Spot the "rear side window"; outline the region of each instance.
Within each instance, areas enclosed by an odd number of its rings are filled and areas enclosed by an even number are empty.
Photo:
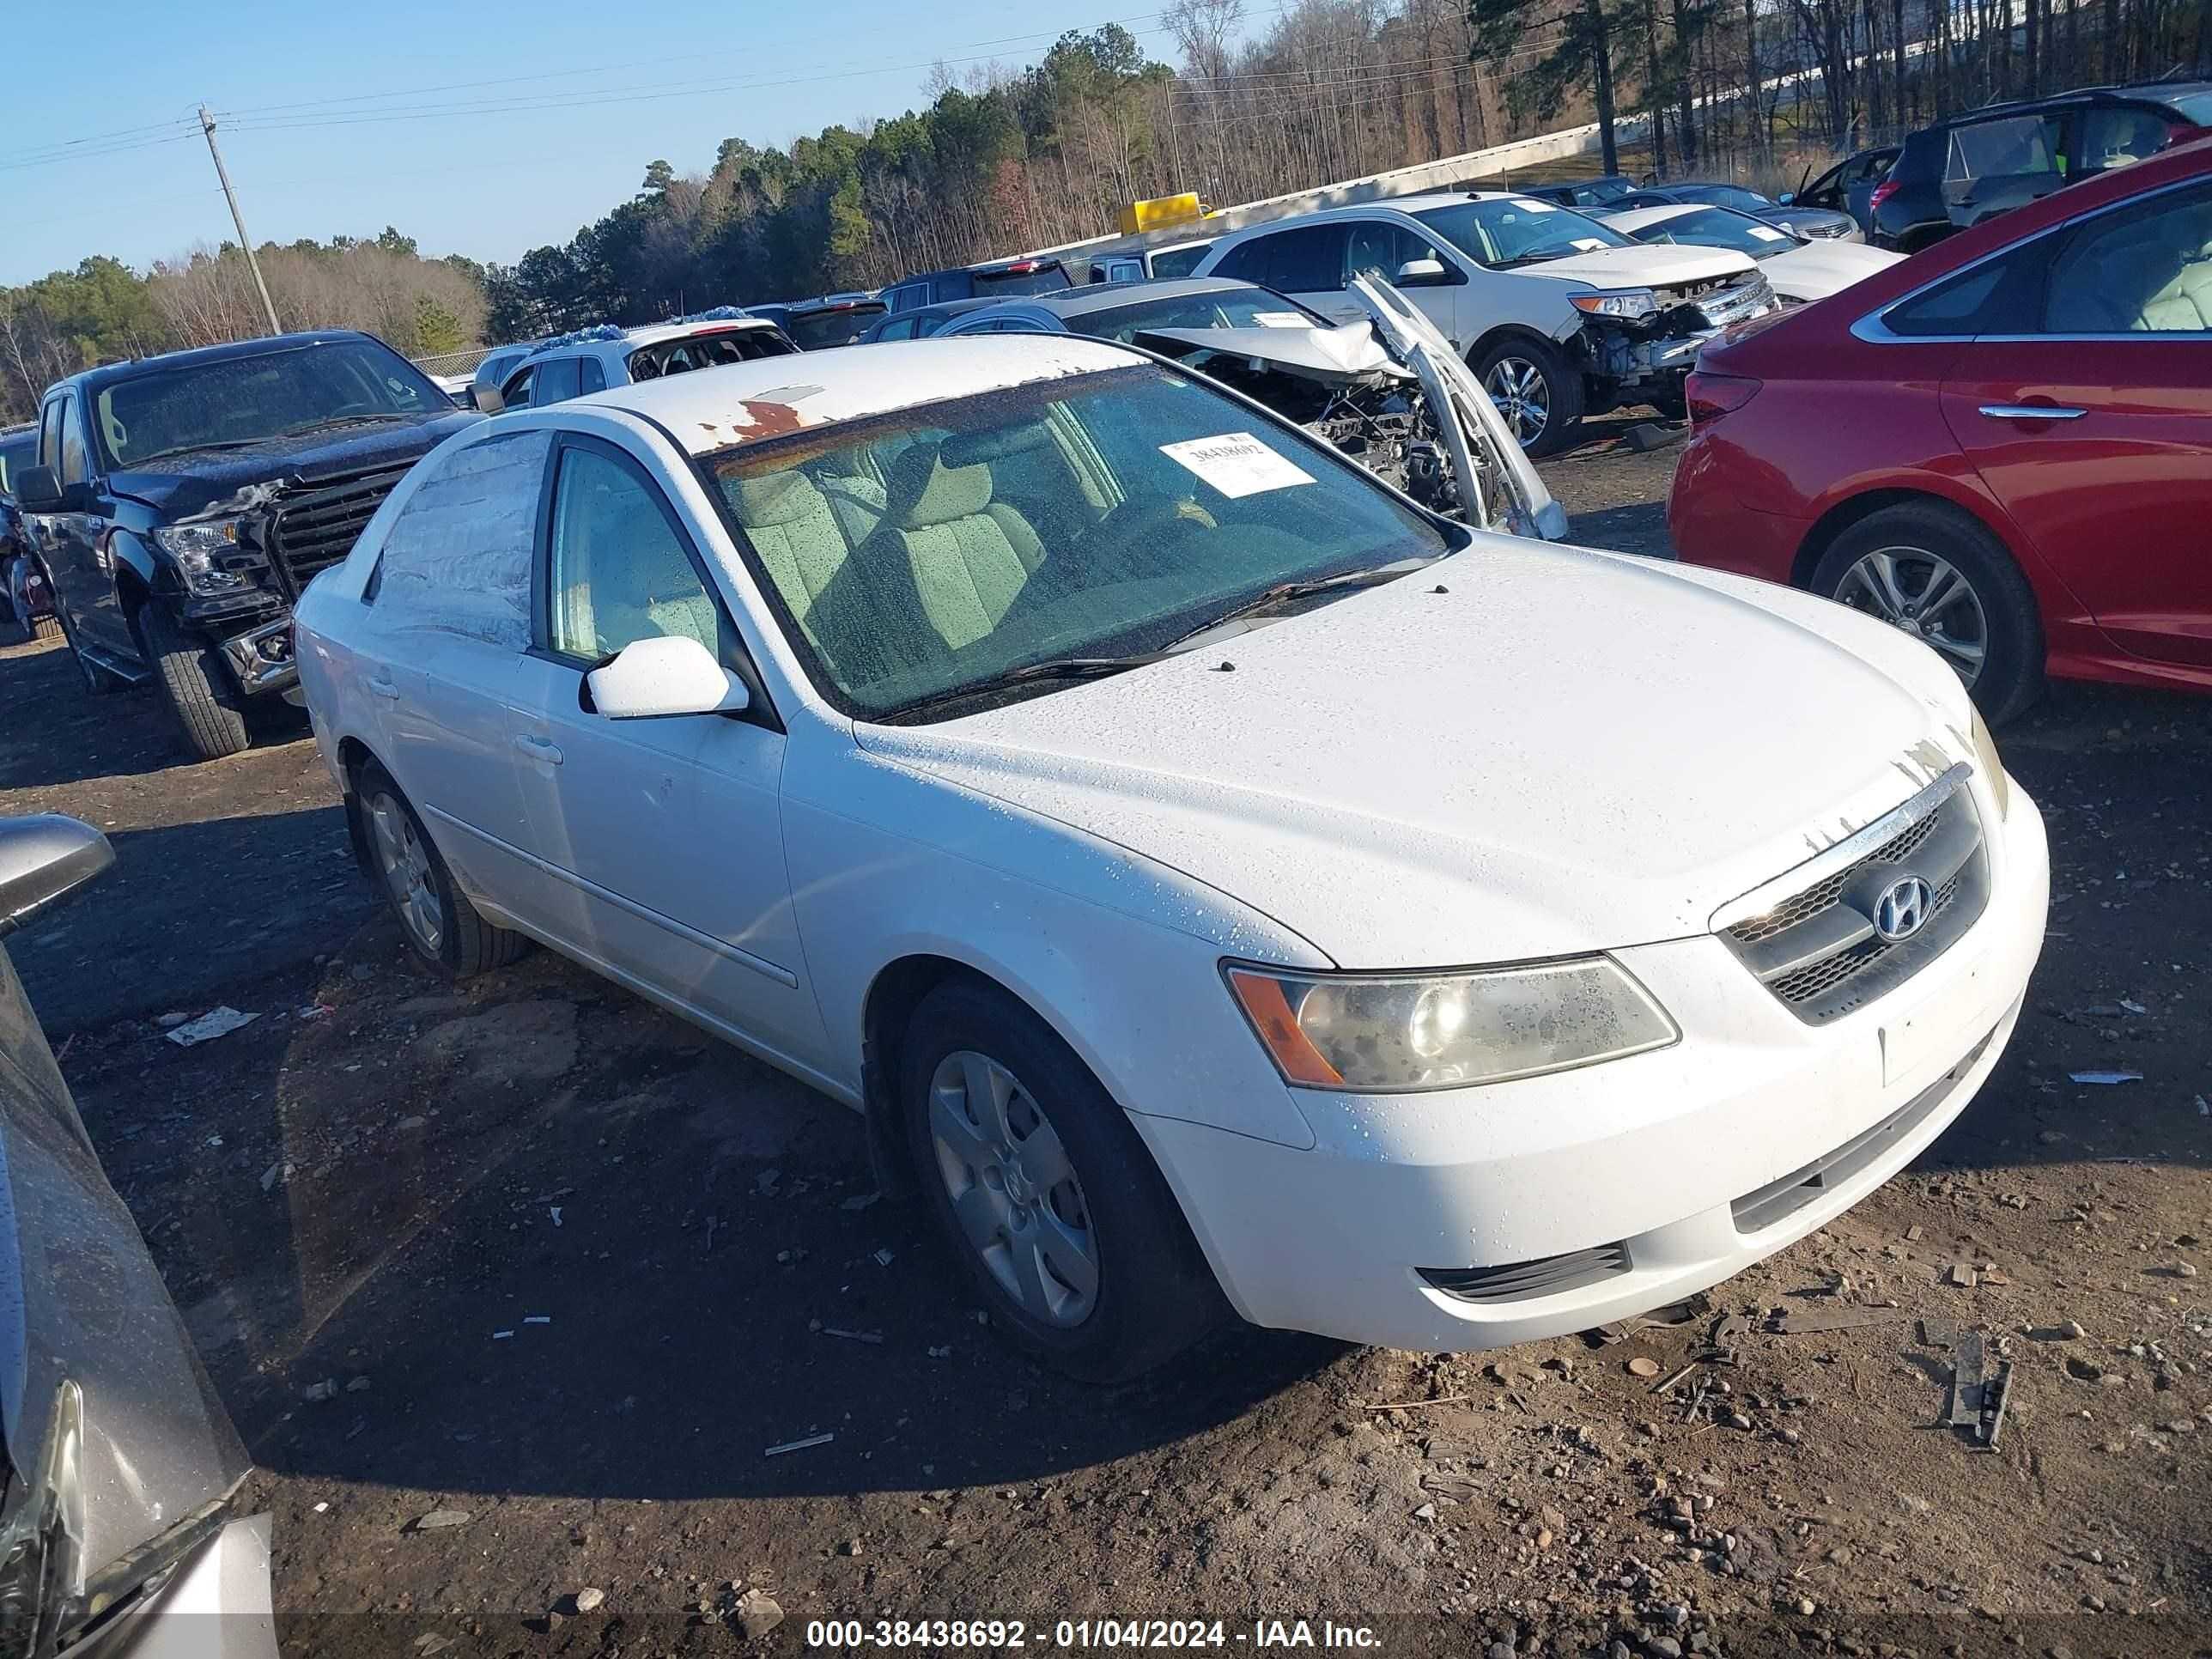
[[[2170,141],[2172,124],[2160,113],[2143,107],[2126,106],[2085,109],[2081,117],[2081,137],[2074,165],[2075,176],[2081,177],[2131,164],[2158,154]]]
[[[2157,194],[2088,221],[2063,234],[2052,263],[2041,322],[2045,331],[2061,335],[2212,332],[2212,185]]]
[[[1152,261],[1152,274],[1158,277],[1181,277],[1188,276],[1210,250],[1212,243],[1203,243],[1187,248],[1182,248],[1154,255]]]
[[[1257,238],[1235,247],[1212,274],[1248,281],[1285,293],[1334,290],[1344,286],[1344,255],[1352,227],[1341,222],[1304,226]]]
[[[385,533],[376,574],[376,614],[386,626],[447,632],[520,652],[531,646],[531,572],[542,484],[553,434],[542,429],[494,435],[421,464],[434,470],[420,481]]]
[[[2017,176],[2060,173],[2063,143],[2063,117],[2055,116],[2027,116],[1965,125],[1952,129],[1945,181],[1954,183],[1980,178]]]

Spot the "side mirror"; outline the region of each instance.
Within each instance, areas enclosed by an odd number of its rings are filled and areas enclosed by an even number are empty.
[[[35,513],[54,513],[64,510],[62,491],[54,468],[44,465],[33,465],[21,469],[15,477],[15,494],[18,505],[23,511]]]
[[[1793,191],[1784,191],[1777,198],[1778,205],[1787,206],[1793,204],[1797,200],[1796,192]]]
[[[0,936],[4,936],[108,868],[115,860],[112,848],[103,833],[80,820],[56,814],[41,814],[0,820]]]
[[[1441,260],[1431,258],[1407,261],[1397,269],[1394,283],[1400,288],[1411,288],[1447,285],[1453,281],[1452,274]]]
[[[472,399],[478,410],[488,415],[495,415],[504,410],[506,406],[501,388],[495,384],[472,387]]]
[[[587,674],[586,682],[596,712],[611,720],[641,719],[742,712],[749,706],[749,693],[744,683],[720,664],[705,647],[687,635],[641,638],[623,648],[611,661]]]

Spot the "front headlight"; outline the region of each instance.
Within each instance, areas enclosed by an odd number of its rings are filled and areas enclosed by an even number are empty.
[[[1641,320],[1656,316],[1660,308],[1656,293],[1647,288],[1620,290],[1576,294],[1569,296],[1573,306],[1588,314],[1628,321]]]
[[[1297,972],[1230,963],[1224,969],[1230,988],[1286,1082],[1294,1085],[1364,1092],[1416,1091],[1508,1080],[1623,1057],[1673,1043],[1680,1033],[1649,993],[1611,958],[1595,957],[1516,968],[1399,975]]]
[[[1972,713],[1972,735],[1978,766],[1988,781],[1996,801],[2000,819],[2008,817],[2009,801],[2009,781],[1994,739],[1977,707]]]
[[[235,517],[155,528],[153,537],[158,545],[174,558],[189,589],[197,593],[216,593],[233,591],[245,585],[246,577],[218,568],[218,557],[239,550],[240,520]]]

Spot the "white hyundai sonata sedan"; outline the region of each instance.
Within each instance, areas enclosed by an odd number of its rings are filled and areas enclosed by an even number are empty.
[[[882,1181],[916,1186],[1006,1331],[1079,1376],[1125,1376],[1171,1354],[1221,1316],[1426,1351],[1482,1348],[1591,1327],[1707,1287],[1826,1222],[1920,1152],[1987,1079],[2014,1027],[2043,934],[2049,877],[2044,830],[1945,665],[1905,634],[1810,596],[1724,575],[1481,532],[1432,518],[1302,432],[1200,377],[1103,342],[1014,336],[902,344],[720,368],[502,416],[459,433],[418,465],[297,611],[301,681],[366,866],[387,888],[414,948],[457,974],[494,967],[538,939],[864,1111]]]

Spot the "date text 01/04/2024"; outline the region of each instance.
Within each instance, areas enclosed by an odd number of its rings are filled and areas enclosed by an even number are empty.
[[[1260,1619],[1246,1628],[1232,1628],[1223,1620],[1066,1620],[1033,1630],[1023,1620],[811,1620],[805,1630],[807,1647],[850,1650],[865,1648],[1010,1650],[1032,1646],[1079,1650],[1222,1648],[1234,1645],[1258,1649],[1331,1648],[1375,1651],[1382,1646],[1376,1633],[1366,1626],[1304,1620]]]

